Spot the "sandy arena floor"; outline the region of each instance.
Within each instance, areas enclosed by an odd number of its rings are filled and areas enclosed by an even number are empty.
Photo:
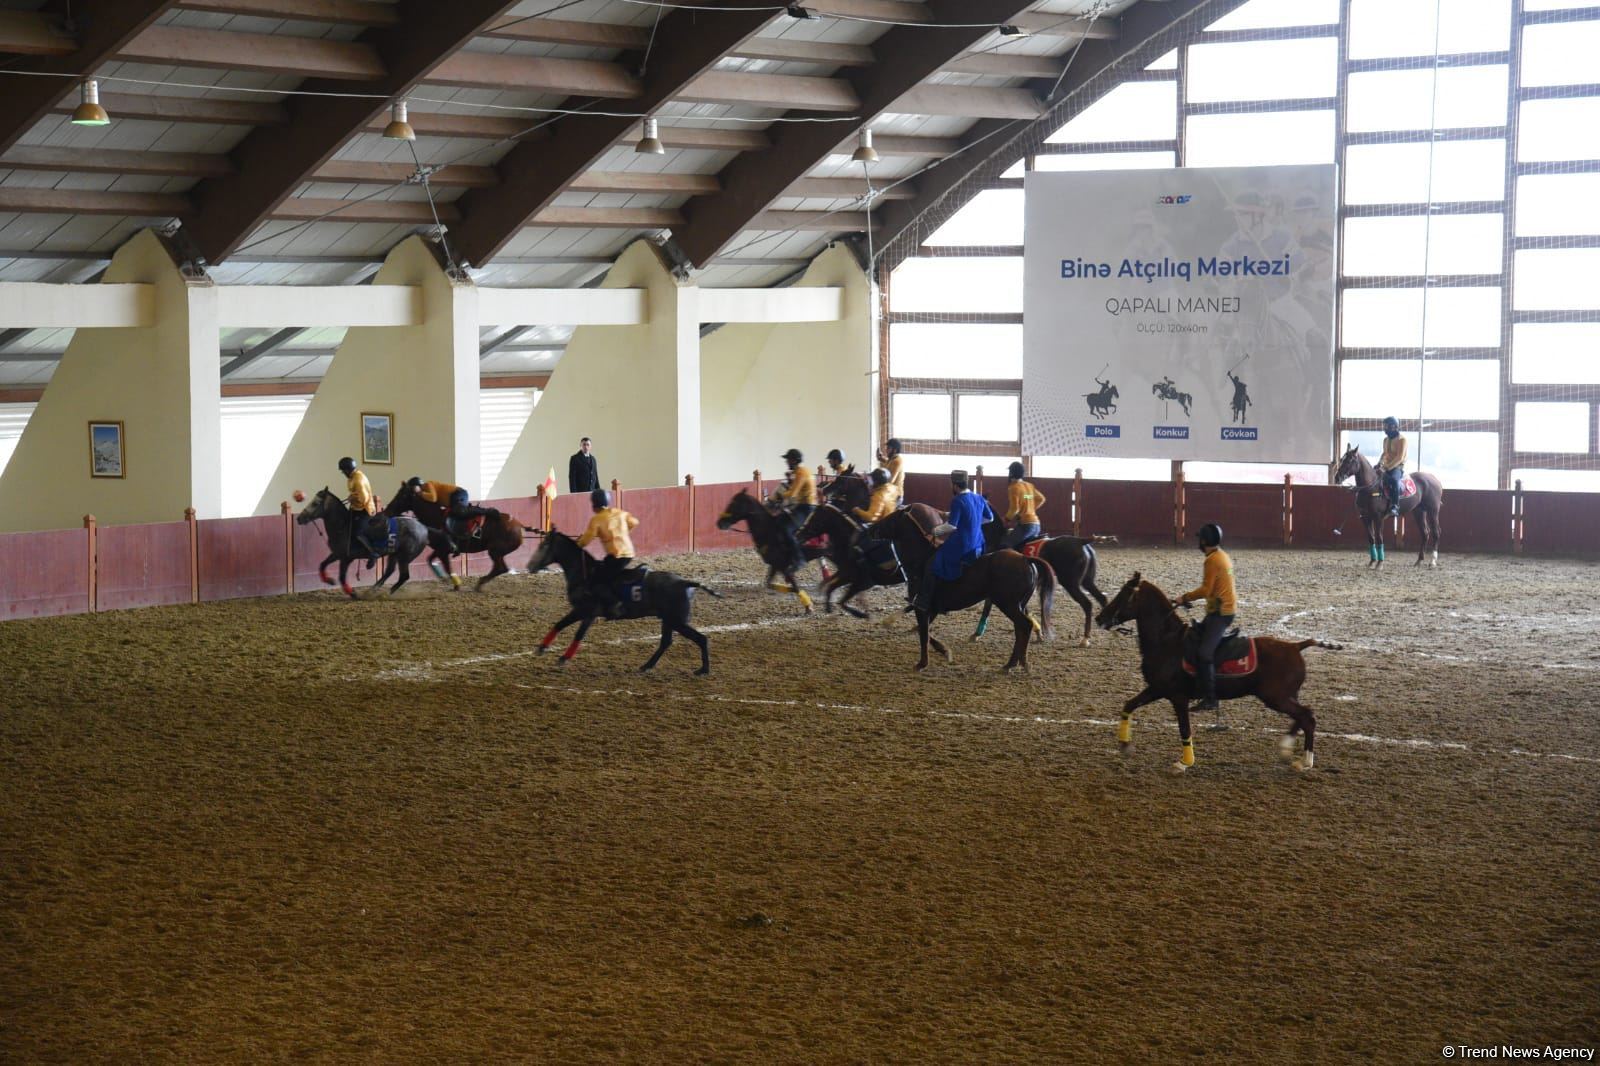
[[[1030,676],[1002,676],[1010,629],[1002,619],[979,646],[964,643],[975,614],[940,621],[957,661],[914,675],[915,636],[903,615],[801,617],[792,598],[762,590],[749,553],[661,560],[726,592],[696,601],[696,622],[712,633],[713,677],[696,680],[693,647],[679,640],[653,677],[635,673],[655,643],[654,622],[601,624],[570,668],[530,654],[561,599],[555,575],[506,578],[480,596],[419,582],[393,601],[350,603],[327,594],[0,624],[0,1061],[1020,1061],[1437,1062],[1444,1043],[1594,1045],[1600,1040],[1600,756],[1597,566],[1447,554],[1440,570],[1365,574],[1363,553],[1237,551],[1242,620],[1252,631],[1340,640],[1348,651],[1310,651],[1306,701],[1319,715],[1318,769],[1298,776],[1275,759],[1282,720],[1252,700],[1228,705],[1219,732],[1201,715],[1195,770],[1173,776],[1177,730],[1165,704],[1142,712],[1131,754],[1118,755],[1113,720],[1138,683],[1133,639],[1098,632],[1089,650],[1069,640],[1082,614],[1058,599],[1058,642],[1034,648]],[[1197,583],[1195,551],[1106,548],[1100,585],[1110,595],[1136,566],[1170,593]]]

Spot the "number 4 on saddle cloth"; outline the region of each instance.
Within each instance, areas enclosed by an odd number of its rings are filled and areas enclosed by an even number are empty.
[[[1254,638],[1241,635],[1236,627],[1227,631],[1217,649],[1214,659],[1217,675],[1221,677],[1239,677],[1254,673],[1257,667],[1257,653]],[[1186,673],[1192,676],[1196,673],[1195,659],[1200,629],[1199,625],[1191,625],[1185,634],[1183,667]]]

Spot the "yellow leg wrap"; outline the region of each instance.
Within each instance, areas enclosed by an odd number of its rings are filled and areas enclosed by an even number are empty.
[[[450,576],[454,588],[458,589],[462,586],[462,582],[460,576],[453,573]]]
[[[1186,767],[1192,767],[1194,764],[1194,754],[1193,739],[1182,741],[1182,753],[1180,759],[1181,763]]]
[[[1124,714],[1119,725],[1117,735],[1118,742],[1122,744],[1129,744],[1132,740],[1131,715]]]
[[[1036,633],[1040,631],[1040,622],[1036,617],[1031,614],[1028,617],[1033,630]]]
[[[803,607],[808,608],[812,607],[812,600],[808,593],[803,590],[795,590],[796,596]]]

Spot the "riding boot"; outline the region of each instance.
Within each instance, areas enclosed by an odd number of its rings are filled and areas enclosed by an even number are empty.
[[[924,613],[932,612],[938,578],[929,573],[922,580],[917,591],[913,604],[916,609]]]
[[[1196,663],[1196,673],[1199,691],[1201,698],[1196,710],[1217,710],[1219,705],[1216,695],[1216,672],[1215,663]]]

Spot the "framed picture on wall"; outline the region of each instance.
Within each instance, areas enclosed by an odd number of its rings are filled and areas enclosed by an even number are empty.
[[[362,464],[393,464],[393,414],[362,413],[361,418]]]
[[[92,478],[121,478],[125,477],[124,426],[123,421],[90,421],[88,425],[90,448],[90,468]]]

